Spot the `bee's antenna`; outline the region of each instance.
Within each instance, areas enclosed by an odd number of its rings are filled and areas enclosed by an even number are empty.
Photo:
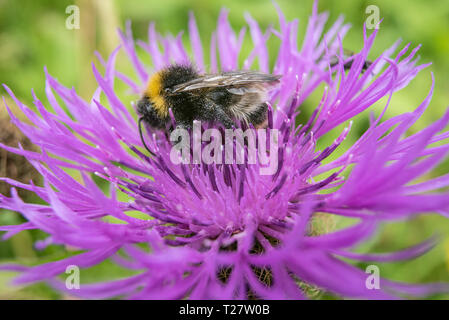
[[[150,150],[146,144],[143,136],[142,127],[142,122],[144,119],[144,117],[140,117],[142,118],[139,118],[138,124],[140,137],[142,142],[144,146],[152,156],[155,156],[155,154]]]

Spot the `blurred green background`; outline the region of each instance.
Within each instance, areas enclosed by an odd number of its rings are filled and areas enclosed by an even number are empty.
[[[91,71],[90,61],[94,61],[94,50],[99,51],[105,58],[119,43],[116,28],[123,28],[125,20],[131,20],[135,38],[146,40],[148,23],[154,21],[159,32],[176,34],[187,29],[188,10],[194,11],[205,49],[209,47],[210,34],[215,29],[219,11],[223,6],[230,9],[230,20],[233,27],[238,30],[245,24],[244,12],[249,12],[264,29],[271,24],[278,28],[277,16],[271,1],[216,1],[196,0],[192,1],[172,0],[159,1],[81,0],[37,1],[29,0],[0,0],[0,83],[6,83],[24,103],[32,105],[31,87],[35,90],[38,97],[44,97],[44,66],[66,86],[75,88],[84,98],[89,99],[96,87]],[[361,47],[363,38],[362,27],[367,17],[365,10],[368,5],[378,5],[383,20],[378,36],[369,58],[373,59],[400,37],[403,45],[411,41],[413,47],[422,44],[420,52],[422,63],[433,62],[432,66],[422,71],[409,87],[395,94],[387,114],[389,116],[409,111],[417,107],[427,94],[431,84],[430,71],[434,72],[436,83],[434,97],[429,108],[413,130],[418,130],[441,117],[449,102],[449,2],[436,0],[428,1],[415,0],[411,1],[356,1],[352,0],[334,1],[321,0],[319,4],[319,11],[330,11],[329,26],[341,13],[352,26],[343,44],[347,48],[357,52]],[[361,251],[382,252],[400,249],[417,243],[436,233],[441,235],[441,242],[433,251],[415,260],[391,264],[379,264],[382,276],[393,279],[414,282],[449,281],[449,220],[435,215],[427,215],[385,226],[375,238],[361,247]],[[38,232],[23,232],[6,241],[0,242],[0,262],[10,261],[33,264],[62,258],[68,254],[64,248],[54,246],[38,253],[33,248],[33,241],[44,237]],[[42,284],[21,288],[9,286],[13,273],[0,273],[0,298],[54,299],[63,297]],[[299,18],[300,44],[312,6],[312,1],[297,1],[277,0],[288,20]],[[125,274],[125,270],[118,270],[108,262],[86,271],[82,271],[82,279],[108,279]],[[80,29],[68,30],[65,23],[67,16],[66,7],[73,4],[80,7]],[[346,141],[343,149],[355,140],[367,127],[367,113],[356,118],[352,137]],[[20,223],[19,215],[3,211],[0,215],[0,224]],[[310,113],[322,93],[318,93],[302,105],[304,118]],[[445,161],[431,176],[449,171],[449,162]],[[119,66],[132,74],[131,69],[124,59],[119,59]],[[276,47],[272,46],[269,52],[276,53]],[[243,50],[249,50],[249,39]],[[447,299],[449,295],[433,297]],[[184,39],[188,47],[188,39],[184,33]],[[331,133],[324,143],[333,138]],[[6,95],[2,87],[1,95]],[[4,114],[3,106],[0,112]]]

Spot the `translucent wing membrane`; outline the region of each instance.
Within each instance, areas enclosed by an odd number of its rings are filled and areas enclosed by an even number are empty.
[[[190,91],[202,89],[221,87],[239,87],[263,83],[268,84],[272,84],[277,83],[282,76],[280,75],[272,75],[254,71],[234,71],[221,74],[214,74],[206,75],[188,82],[174,86],[171,92],[173,93]]]

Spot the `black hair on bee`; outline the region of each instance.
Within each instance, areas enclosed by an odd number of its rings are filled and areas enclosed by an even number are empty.
[[[343,55],[344,59],[348,59],[354,56],[353,52],[346,49],[343,50]],[[343,64],[344,71],[345,70],[349,70],[352,66],[354,59],[354,57]],[[333,56],[330,62],[330,66],[331,68],[339,64],[339,59],[337,56]],[[372,64],[372,62],[368,60],[365,60],[363,65],[362,68],[362,72],[366,71]]]
[[[216,123],[220,124],[229,129],[235,126],[237,120],[246,124],[252,124],[255,128],[263,126],[267,118],[267,93],[270,87],[279,82],[281,75],[272,75],[254,71],[241,70],[216,74],[209,74],[201,75],[190,65],[183,65],[175,64],[162,69],[151,76],[142,97],[137,104],[137,111],[139,115],[139,128],[142,140],[143,138],[141,127],[142,122],[154,129],[165,129],[171,119],[169,109],[173,112],[177,127],[190,129],[194,120]],[[147,147],[143,141],[144,146],[153,154]]]

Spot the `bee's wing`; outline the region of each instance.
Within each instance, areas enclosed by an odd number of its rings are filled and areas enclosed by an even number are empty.
[[[177,85],[172,88],[171,93],[175,93],[193,91],[203,89],[222,87],[226,87],[232,94],[242,94],[251,90],[257,90],[257,88],[261,88],[261,85],[268,85],[277,83],[281,76],[282,75],[274,75],[253,71],[234,71],[221,74],[215,74],[205,75],[193,80]]]

